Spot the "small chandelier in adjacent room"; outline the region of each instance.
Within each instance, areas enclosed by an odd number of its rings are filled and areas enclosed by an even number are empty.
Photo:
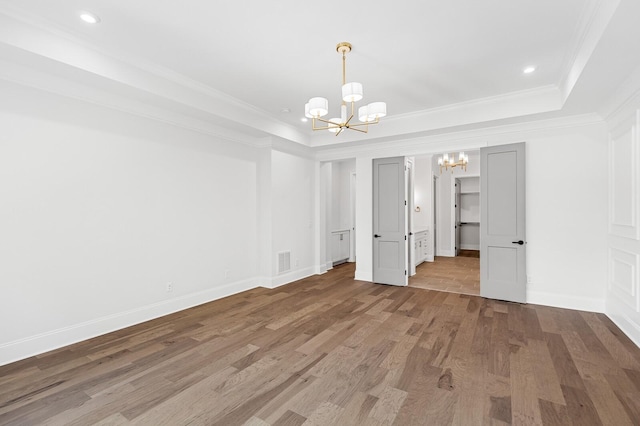
[[[442,173],[444,167],[445,170],[451,169],[452,174],[455,167],[459,167],[465,171],[467,170],[467,165],[469,160],[467,155],[463,152],[459,152],[458,161],[455,161],[456,156],[453,153],[450,158],[448,153],[446,153],[438,158],[438,164],[440,167],[440,173]]]
[[[355,82],[346,83],[346,54],[352,50],[351,44],[347,42],[343,42],[338,44],[336,48],[337,52],[342,54],[342,102],[340,112],[340,117],[327,119],[321,118],[328,114],[328,99],[321,97],[312,97],[305,106],[305,116],[312,119],[312,130],[327,130],[336,134],[336,136],[346,129],[355,130],[364,133],[368,133],[368,124],[378,124],[380,118],[386,116],[386,102],[374,102],[362,107],[358,108],[358,118],[361,123],[351,123],[355,113],[355,103],[363,98],[363,87],[361,83]],[[316,127],[316,121],[328,124],[326,126]],[[350,114],[347,116],[347,103],[351,103]]]

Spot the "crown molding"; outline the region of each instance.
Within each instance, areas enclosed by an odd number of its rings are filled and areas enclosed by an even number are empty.
[[[629,76],[618,88],[612,96],[608,99],[600,110],[600,114],[604,117],[611,127],[615,127],[618,121],[623,120],[632,114],[634,114],[636,109],[640,108],[640,66],[637,66]]]
[[[403,155],[407,156],[416,155],[435,154],[450,150],[470,150],[492,145],[496,139],[501,138],[521,139],[525,135],[529,135],[541,132],[551,132],[594,125],[604,125],[604,121],[600,115],[594,113],[508,124],[487,126],[479,129],[449,131],[434,135],[414,137],[363,145],[342,147],[337,146],[321,150],[316,149],[316,160],[321,161],[333,161],[363,156],[381,157]]]
[[[157,65],[101,49],[88,43],[80,37],[40,19],[27,15],[15,8],[8,8],[3,5],[0,9],[0,42],[30,53],[68,66],[71,75],[77,69],[142,92],[149,93],[182,107],[187,107],[202,114],[218,117],[248,128],[253,132],[260,132],[288,139],[303,145],[308,145],[308,135],[259,109],[210,87]]]
[[[190,114],[178,111],[157,103],[137,101],[132,93],[118,93],[97,88],[95,85],[89,85],[66,79],[28,67],[21,66],[13,62],[0,61],[0,79],[11,84],[28,88],[85,103],[95,105],[131,115],[149,119],[206,135],[216,139],[251,146],[259,146],[262,139],[242,132],[233,130],[228,126],[220,125],[211,120],[197,118]],[[2,47],[0,43],[0,52],[7,53]]]
[[[586,10],[582,15],[578,25],[572,49],[565,59],[564,66],[564,71],[558,85],[560,89],[563,105],[569,97],[582,73],[609,24],[620,4],[621,0],[595,0],[586,6]]]
[[[551,85],[527,90],[519,91],[416,112],[385,118],[383,126],[374,126],[366,136],[356,132],[342,133],[340,142],[333,134],[317,135],[311,139],[311,147],[324,147],[334,145],[366,141],[368,143],[373,143],[389,138],[402,138],[440,129],[452,128],[457,126],[480,123],[547,112],[560,110],[562,106],[559,89],[555,86]]]

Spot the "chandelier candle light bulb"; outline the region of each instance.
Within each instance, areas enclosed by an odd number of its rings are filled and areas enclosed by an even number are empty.
[[[450,158],[448,153],[443,154],[442,156],[438,157],[438,164],[440,167],[440,173],[442,173],[443,168],[446,170],[451,169],[452,174],[455,167],[459,167],[465,171],[467,170],[467,165],[469,161],[468,155],[461,151],[458,156],[458,161],[455,161],[456,156],[453,153]]]
[[[386,102],[374,102],[362,107],[358,108],[358,118],[361,123],[352,123],[351,121],[354,116],[355,106],[354,104],[363,98],[363,87],[361,83],[355,82],[346,82],[346,54],[352,50],[351,44],[347,42],[342,42],[337,45],[336,49],[338,53],[342,54],[342,102],[340,110],[340,118],[323,119],[324,116],[328,114],[328,99],[321,97],[317,97],[311,98],[305,106],[305,117],[312,119],[312,130],[328,130],[337,135],[346,129],[353,130],[364,133],[368,133],[368,124],[377,124],[380,118],[386,116]],[[347,103],[351,103],[351,111],[348,115],[347,108]],[[320,127],[316,125],[316,121],[328,124]]]

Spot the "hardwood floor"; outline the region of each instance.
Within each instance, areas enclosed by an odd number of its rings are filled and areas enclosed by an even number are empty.
[[[474,295],[480,295],[480,268],[479,251],[467,250],[469,251],[461,251],[461,255],[456,257],[436,257],[434,262],[422,262],[416,269],[416,275],[409,278],[409,286],[426,289]]]
[[[353,264],[345,264],[321,276],[315,276],[274,290],[256,289],[31,358],[0,368],[0,424],[7,425],[116,425],[120,424],[161,425],[353,425],[441,425],[516,424],[575,425],[640,425],[640,351],[606,316],[599,314],[486,300],[479,297],[404,287],[384,286],[353,280]]]

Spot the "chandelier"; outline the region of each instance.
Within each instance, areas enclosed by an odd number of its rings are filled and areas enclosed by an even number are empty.
[[[465,171],[467,170],[468,156],[464,152],[460,152],[458,157],[458,161],[455,161],[455,153],[451,157],[446,153],[438,158],[438,164],[440,167],[440,175],[444,167],[445,170],[451,169],[452,174],[455,167],[460,167]]]
[[[346,54],[352,50],[352,45],[347,42],[341,42],[336,47],[337,52],[342,54],[342,101],[339,118],[322,119],[328,112],[328,99],[321,97],[313,97],[305,105],[305,116],[312,119],[312,130],[327,130],[338,135],[345,129],[355,130],[364,133],[368,133],[368,124],[378,124],[380,118],[386,116],[386,102],[374,102],[362,107],[358,108],[358,118],[361,123],[352,123],[355,111],[355,103],[363,98],[363,87],[361,83],[355,82],[346,83]],[[351,104],[351,110],[349,116],[347,116],[347,103]],[[328,124],[325,126],[317,126],[317,121]]]

